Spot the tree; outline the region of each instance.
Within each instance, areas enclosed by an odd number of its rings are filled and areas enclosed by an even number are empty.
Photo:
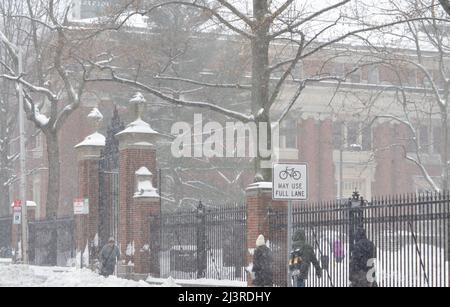
[[[434,6],[423,0],[406,0],[401,5],[393,1],[388,1],[388,7],[380,8],[381,12],[385,10],[395,14],[409,21],[399,28],[392,32],[378,31],[378,37],[383,37],[384,44],[375,43],[369,40],[363,40],[371,51],[370,60],[377,63],[377,67],[382,67],[390,77],[384,80],[383,91],[392,93],[396,104],[390,108],[382,108],[383,111],[374,116],[373,121],[384,119],[398,124],[404,127],[408,134],[407,138],[389,146],[401,148],[405,158],[416,166],[432,191],[441,191],[449,188],[449,164],[450,160],[449,145],[449,126],[448,111],[450,82],[449,73],[449,60],[448,53],[450,46],[448,42],[448,33],[449,25],[445,18],[445,14]],[[441,172],[441,176],[433,176],[427,157],[433,153],[438,155]],[[414,20],[414,16],[424,16],[428,19]]]
[[[266,131],[267,139],[266,149],[272,149],[271,132],[272,128],[270,122],[280,122],[286,117],[293,105],[297,103],[303,91],[309,83],[341,79],[335,76],[317,76],[301,78],[294,77],[296,67],[307,59],[352,37],[381,28],[385,28],[406,22],[403,18],[385,19],[382,23],[375,21],[370,25],[341,27],[341,23],[347,21],[354,10],[351,0],[334,1],[330,4],[307,2],[301,4],[293,0],[275,1],[263,0],[244,2],[236,2],[224,0],[204,1],[150,1],[145,8],[135,8],[130,12],[129,5],[111,20],[115,24],[120,20],[117,30],[134,16],[151,16],[154,12],[166,7],[184,7],[201,12],[209,18],[209,26],[217,31],[221,30],[223,35],[249,47],[249,57],[251,64],[249,79],[243,76],[231,83],[212,83],[173,74],[157,75],[150,81],[141,81],[142,74],[138,73],[132,78],[121,73],[111,65],[98,65],[99,70],[108,75],[87,80],[91,82],[114,82],[137,88],[148,93],[168,103],[184,107],[190,107],[213,111],[229,118],[247,123],[255,123],[258,128],[257,139],[260,146],[260,138]],[[250,98],[246,108],[234,108],[214,102],[197,99],[191,100],[173,97],[159,88],[162,79],[166,81],[178,82],[203,87],[211,90],[237,89],[241,91],[250,91]],[[262,163],[271,159],[259,151],[254,163],[257,181],[271,180],[271,168],[263,168]],[[285,85],[290,82],[297,84],[297,89],[288,100],[288,105],[284,108],[279,117],[274,118],[274,110],[279,107],[280,97]],[[197,35],[204,36],[212,31],[201,30]],[[244,10],[247,4],[252,8],[249,12]],[[273,52],[275,45],[280,46],[277,52]],[[416,20],[423,19],[416,16]],[[259,124],[266,123],[265,127]]]
[[[0,79],[15,84],[23,84],[23,92],[16,94],[23,95],[25,102],[25,111],[28,118],[45,137],[48,165],[48,178],[46,210],[48,219],[57,217],[60,194],[60,176],[59,133],[67,120],[80,105],[85,88],[85,81],[90,69],[78,64],[78,57],[87,58],[86,52],[95,52],[95,48],[89,48],[94,36],[92,29],[75,29],[67,25],[67,17],[71,7],[64,1],[52,0],[44,2],[42,1],[28,0],[23,3],[19,12],[12,14],[7,11],[3,11],[2,19],[20,20],[23,27],[12,29],[9,23],[4,30],[0,32],[0,36],[8,54],[8,60],[2,59],[0,63],[4,69],[4,73],[0,74]],[[25,56],[27,71],[18,72],[19,48]],[[19,32],[22,40],[15,44],[4,34],[9,31],[13,31],[16,36]]]

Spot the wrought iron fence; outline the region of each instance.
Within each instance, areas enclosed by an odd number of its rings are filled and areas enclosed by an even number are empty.
[[[12,217],[1,217],[0,220],[0,258],[11,258],[12,256],[12,245],[11,247],[12,241]]]
[[[245,281],[246,252],[247,248],[246,239],[246,229],[247,223],[245,206],[230,206],[217,209],[207,209],[200,203],[196,211],[167,214],[161,215],[159,223],[161,232],[159,245],[160,249],[160,258],[159,265],[162,278],[170,277],[181,279],[191,279],[208,278],[222,280],[230,280]]]
[[[293,211],[293,233],[299,229],[304,230],[309,243],[313,248],[323,270],[323,276],[320,280],[311,266],[307,283],[308,287],[350,287],[350,262],[354,252],[355,232],[358,228],[366,230],[367,237],[375,246],[376,253],[372,268],[365,277],[375,277],[375,285],[382,287],[440,287],[449,286],[449,250],[450,194],[444,194],[406,195],[373,199],[370,203],[360,199],[358,195],[349,201],[311,204],[295,204]],[[269,238],[275,261],[275,268],[282,268],[275,271],[275,284],[280,287],[288,284],[287,269],[288,248],[286,244],[287,240],[287,212],[269,212],[270,233]]]
[[[75,259],[75,240],[74,236],[75,232],[75,226],[74,219],[70,218],[66,219],[49,220],[29,222],[29,257],[30,263],[37,265],[45,265],[52,266],[56,265],[61,266],[67,266],[70,260]]]

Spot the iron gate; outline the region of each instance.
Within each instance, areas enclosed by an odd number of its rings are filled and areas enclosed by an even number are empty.
[[[167,214],[161,215],[159,224],[161,232],[160,249],[160,267],[161,277],[166,278],[171,277],[179,279],[193,279],[206,278],[222,280],[231,280],[246,281],[245,269],[247,244],[246,243],[246,229],[247,223],[245,206],[231,206],[218,209],[207,209],[200,203],[196,211]]]
[[[293,233],[300,228],[305,231],[308,241],[313,247],[323,269],[323,278],[316,278],[315,270],[311,267],[307,287],[350,287],[349,264],[353,250],[355,228],[365,228],[369,240],[376,246],[376,257],[373,268],[368,275],[376,278],[376,285],[383,287],[449,287],[449,232],[450,210],[450,194],[407,195],[375,199],[368,203],[361,199],[357,193],[350,201],[309,204],[298,204],[293,207]],[[276,268],[283,268],[275,271],[275,286],[287,286],[287,272],[286,265],[288,248],[286,247],[287,235],[287,212],[269,212],[270,238]]]
[[[75,230],[75,224],[74,219],[70,218],[65,219],[47,220],[29,222],[29,262],[41,266],[67,266],[71,260],[75,258],[75,240],[74,236]]]
[[[1,217],[0,220],[0,258],[11,258],[12,256],[12,232],[11,234],[12,226],[12,217]]]
[[[111,122],[108,127],[105,147],[102,151],[99,167],[99,214],[100,218],[99,223],[99,242],[91,242],[91,245],[99,244],[99,246],[103,246],[108,242],[109,237],[113,237],[118,241],[119,209],[119,143],[116,137],[116,134],[123,130],[124,126],[118,114],[117,108],[115,108]],[[92,250],[96,250],[98,246],[93,246]],[[96,255],[91,255],[95,258],[96,258]]]

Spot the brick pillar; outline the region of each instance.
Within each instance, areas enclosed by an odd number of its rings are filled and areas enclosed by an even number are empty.
[[[318,201],[327,201],[335,199],[336,195],[336,189],[334,168],[333,155],[333,124],[331,119],[326,119],[320,123],[320,141],[319,148],[320,146],[319,180],[319,184]]]
[[[392,150],[389,145],[392,145],[392,126],[386,122],[375,127],[374,132],[374,147],[377,152],[375,157],[377,168],[376,168],[374,188],[373,195],[388,195],[392,194],[393,177],[392,179],[393,159]]]
[[[269,216],[269,209],[278,212],[282,211],[287,212],[287,202],[283,201],[276,201],[272,200],[272,183],[266,182],[261,182],[250,185],[246,190],[247,208],[247,247],[248,251],[247,256],[247,263],[249,264],[253,262],[253,252],[256,247],[256,241],[259,235],[263,234],[267,241],[268,240],[273,242],[275,235],[277,239],[284,238],[281,242],[277,242],[283,250],[288,250],[286,243],[287,235],[285,230],[279,230],[275,233],[270,231]],[[284,280],[286,280],[286,269],[287,253],[283,259],[274,259],[274,276],[284,276]],[[252,285],[251,275],[248,273],[248,286]],[[279,233],[280,231],[284,233]]]
[[[133,226],[131,230],[131,240],[134,244],[135,249],[134,262],[134,272],[138,274],[152,274],[153,277],[159,277],[159,267],[154,264],[159,262],[159,251],[154,243],[159,241],[159,233],[158,229],[154,227],[150,228],[150,223],[157,221],[151,218],[159,216],[161,208],[159,195],[153,186],[152,181],[152,174],[147,168],[143,167],[136,172],[136,192],[134,196],[134,202],[131,211],[131,222]]]
[[[126,256],[126,261],[133,261],[134,256],[139,252],[135,241],[134,244],[134,255],[127,254],[127,246],[133,246],[133,230],[135,226],[133,218],[136,214],[134,208],[136,185],[136,172],[143,167],[147,168],[151,173],[156,174],[157,170],[156,159],[156,150],[154,144],[157,139],[158,133],[153,130],[150,125],[139,119],[128,125],[125,130],[117,134],[120,146],[119,162],[119,245],[122,254]],[[156,186],[155,182],[153,177],[153,186]],[[138,207],[143,207],[140,203]]]
[[[101,151],[105,145],[105,137],[98,133],[94,133],[93,135],[89,136],[81,143],[75,146],[78,156],[78,175],[79,185],[78,198],[89,200],[89,215],[75,215],[75,238],[77,251],[84,252],[87,244],[93,243],[99,232],[99,162],[101,155]],[[98,251],[93,251],[93,255],[95,258]]]

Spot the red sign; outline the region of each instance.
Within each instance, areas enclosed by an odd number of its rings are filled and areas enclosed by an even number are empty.
[[[21,207],[22,205],[22,201],[20,200],[15,200],[14,203],[14,207]]]

